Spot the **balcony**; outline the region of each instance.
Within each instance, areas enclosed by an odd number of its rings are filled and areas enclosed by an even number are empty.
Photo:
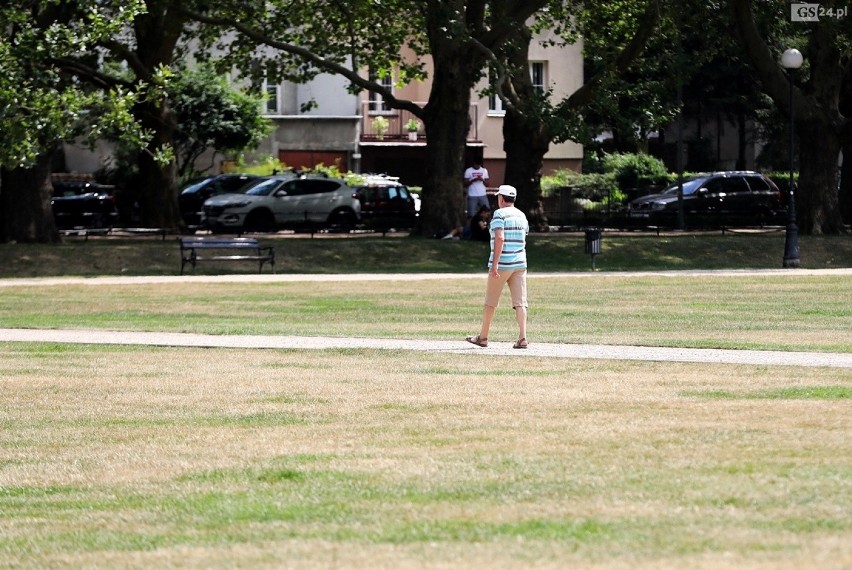
[[[377,142],[398,144],[413,142],[425,142],[426,136],[422,121],[406,110],[393,109],[385,110],[374,110],[375,102],[363,101],[361,105],[361,143]],[[468,133],[468,142],[479,142],[478,123],[478,107],[475,103],[469,106],[469,115],[471,123],[471,129]],[[416,138],[410,135],[406,127],[410,119],[415,119],[420,125]],[[378,123],[376,119],[380,117],[386,122],[386,128],[383,134],[377,132]],[[417,105],[422,106],[426,104],[421,102]]]

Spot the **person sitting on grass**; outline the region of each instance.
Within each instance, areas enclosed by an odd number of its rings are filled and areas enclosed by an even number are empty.
[[[489,207],[481,206],[477,212],[470,221],[469,225],[470,229],[469,234],[469,239],[476,241],[490,241],[490,232],[489,227],[491,219],[491,211]]]

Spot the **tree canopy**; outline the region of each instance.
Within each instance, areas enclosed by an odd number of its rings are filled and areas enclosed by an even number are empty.
[[[728,0],[729,9],[745,54],[764,91],[786,115],[795,117],[798,140],[800,175],[796,196],[800,230],[806,233],[839,233],[844,231],[838,188],[840,152],[844,147],[852,151],[852,118],[849,114],[852,103],[852,27],[844,19],[825,16],[814,22],[793,22],[786,12],[781,19],[772,7],[744,0]],[[790,47],[800,48],[805,64],[801,70],[787,72],[780,64],[781,54]],[[840,8],[841,2],[825,2],[823,8]]]
[[[352,91],[374,90],[390,108],[407,110],[422,121],[427,135],[427,188],[420,231],[429,234],[461,224],[463,207],[459,172],[463,171],[471,95],[485,76],[492,91],[508,102],[504,133],[508,179],[517,185],[531,184],[550,142],[591,136],[590,122],[634,136],[658,128],[678,111],[671,94],[682,87],[687,100],[716,103],[724,112],[747,113],[757,105],[754,78],[785,116],[789,113],[788,78],[777,59],[785,46],[799,47],[805,55],[805,67],[794,75],[793,101],[801,148],[800,211],[806,233],[842,231],[837,192],[837,164],[841,148],[852,154],[852,71],[852,28],[840,18],[795,24],[773,4],[738,0],[711,2],[521,0],[354,0],[344,3],[325,0],[223,0],[213,3],[191,0],[9,0],[0,9],[0,123],[5,135],[0,141],[2,239],[54,239],[47,191],[51,154],[60,140],[94,141],[112,134],[140,148],[138,192],[145,224],[170,227],[179,224],[176,203],[177,163],[170,151],[179,149],[181,165],[189,165],[205,145],[231,149],[256,141],[263,131],[255,98],[228,95],[223,82],[176,67],[191,53],[198,62],[207,59],[259,86],[261,79],[304,81],[324,72],[346,77]],[[526,52],[536,31],[556,42],[584,41],[587,67],[586,84],[561,102],[531,90]],[[392,75],[398,86],[422,79],[430,68],[431,91],[425,105],[402,99],[373,78]],[[824,7],[840,7],[840,2],[830,0]],[[745,73],[740,54],[750,65]]]
[[[180,70],[168,87],[169,97],[175,112],[178,126],[174,137],[175,151],[178,163],[178,173],[182,180],[199,174],[195,167],[196,160],[205,152],[215,150],[223,152],[238,151],[255,147],[270,132],[271,124],[261,113],[262,99],[234,87],[225,76],[216,72],[208,66],[202,65],[196,68]]]
[[[0,7],[0,28],[7,32],[0,36],[0,126],[5,134],[0,141],[0,165],[7,168],[32,165],[38,156],[57,141],[80,139],[92,143],[109,134],[118,133],[135,142],[143,141],[149,134],[137,128],[130,112],[140,97],[140,91],[129,85],[103,90],[96,90],[76,80],[75,70],[66,64],[73,58],[92,59],[96,55],[90,50],[100,42],[112,40],[142,9],[141,2],[120,0],[110,1],[79,1],[73,10],[65,3],[11,0]]]
[[[140,91],[132,86],[113,86],[108,89],[94,89],[79,80],[69,61],[94,58],[93,47],[118,35],[143,8],[141,2],[120,0],[80,0],[73,4],[43,1],[9,0],[0,7],[0,122],[4,135],[0,140],[0,167],[3,171],[0,186],[0,238],[22,241],[54,241],[58,239],[50,211],[50,161],[59,141],[76,140],[92,143],[109,135],[118,134],[131,144],[142,145],[151,136],[134,121],[132,110],[141,98]]]
[[[389,107],[407,110],[422,120],[427,134],[427,196],[421,214],[421,232],[431,234],[461,225],[464,221],[460,175],[463,170],[471,94],[477,83],[487,71],[487,61],[513,33],[546,4],[547,0],[388,0],[384,1],[356,0],[345,4],[314,0],[294,4],[283,0],[221,2],[206,12],[186,12],[199,22],[216,25],[238,33],[228,42],[215,41],[219,47],[227,50],[225,61],[244,70],[260,70],[273,76],[294,79],[309,77],[322,71],[345,76],[355,91],[366,89],[379,93]],[[370,78],[368,70],[379,76],[395,70],[395,79],[402,84],[424,76],[424,60],[405,60],[403,46],[418,56],[430,56],[432,64],[432,86],[428,101],[422,108],[414,102],[397,98],[393,92]]]

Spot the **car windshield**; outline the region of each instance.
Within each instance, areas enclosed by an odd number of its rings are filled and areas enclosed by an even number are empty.
[[[94,187],[93,188],[90,184],[83,183],[79,184],[72,184],[54,185],[53,197],[68,197],[87,196],[103,192]]]
[[[707,179],[706,177],[702,177],[691,180],[683,181],[683,195],[690,195],[694,193],[703,186]],[[678,185],[676,184],[664,190],[663,194],[668,195],[676,195],[678,192]]]
[[[268,196],[281,184],[281,180],[277,179],[264,179],[266,180],[261,180],[254,184],[249,184],[234,193],[242,193],[255,196]]]
[[[406,187],[402,186],[394,187],[389,188],[389,197],[392,199],[400,199],[407,200],[409,199],[409,195]]]
[[[185,187],[181,190],[181,193],[188,194],[193,193],[197,191],[208,183],[210,179],[205,179],[191,184]]]

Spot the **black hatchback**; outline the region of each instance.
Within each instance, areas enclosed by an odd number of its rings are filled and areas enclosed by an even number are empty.
[[[760,225],[782,223],[784,209],[780,191],[773,181],[760,173],[748,171],[724,171],[695,176],[683,182],[683,209],[685,219],[690,226],[709,226],[747,224],[756,224]],[[633,222],[642,221],[654,225],[673,225],[677,223],[679,187],[676,183],[660,193],[644,196],[631,201],[628,207],[628,216]]]
[[[418,214],[416,203],[414,196],[405,185],[399,183],[397,178],[380,175],[368,175],[362,184],[352,185],[357,197],[361,204],[361,216],[365,226],[375,229],[402,228],[412,228],[416,225]]]
[[[85,228],[108,228],[113,226],[118,219],[118,212],[115,201],[114,194],[115,187],[110,185],[103,185],[89,180],[52,180],[53,190],[51,201],[51,206],[56,225],[60,229]]]

